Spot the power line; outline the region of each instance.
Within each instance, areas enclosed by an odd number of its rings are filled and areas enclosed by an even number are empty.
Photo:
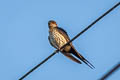
[[[115,5],[102,15],[89,25],[83,30],[74,37],[67,43],[60,48],[60,50],[70,43],[77,38],[86,31],[90,28],[101,19],[109,13],[118,6],[120,5],[120,2],[119,2]],[[29,71],[18,80],[22,80],[32,72],[44,63],[58,52],[59,52],[59,49],[56,50],[49,56],[37,65]],[[90,64],[90,65],[94,67],[94,66]]]
[[[103,76],[100,80],[105,80],[116,71],[119,69],[120,69],[120,61],[116,66]]]

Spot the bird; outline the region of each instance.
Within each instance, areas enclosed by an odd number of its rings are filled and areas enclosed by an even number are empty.
[[[92,69],[95,68],[92,64],[79,53],[75,48],[72,43],[72,42],[67,45],[61,49],[62,46],[66,44],[66,43],[70,41],[70,39],[67,33],[63,28],[59,27],[58,26],[56,22],[57,21],[52,20],[48,21],[49,33],[48,39],[50,43],[53,47],[57,49],[64,55],[73,61],[78,63],[81,64],[82,64],[81,60],[82,61]]]

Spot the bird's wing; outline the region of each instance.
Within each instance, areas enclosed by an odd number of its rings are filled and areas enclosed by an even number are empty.
[[[67,32],[62,28],[61,27],[57,27],[57,29],[61,30],[62,32],[68,36]]]
[[[63,53],[65,56],[74,61],[80,64],[81,64],[81,62],[70,54],[71,53]]]
[[[70,39],[66,31],[63,29],[59,27],[57,28],[60,34],[63,34],[61,35],[65,37],[64,38],[68,41],[70,41]],[[65,53],[62,51],[63,54],[70,59],[80,64],[82,63],[76,58],[72,56],[73,55],[69,53]],[[69,44],[72,46],[72,43]]]
[[[63,34],[61,35],[65,37],[65,40],[66,38],[68,42],[70,39],[67,33],[63,28],[57,27],[58,32],[61,34]]]
[[[70,44],[72,48],[70,49],[73,49],[74,52],[72,52],[74,56],[75,56],[81,60],[91,68],[95,68],[91,63],[80,54],[78,53],[72,44],[71,42]],[[57,28],[59,32],[59,33],[63,35],[67,41],[70,41],[70,39],[66,31],[63,29],[59,27]],[[80,61],[75,58],[70,54],[63,54],[74,61],[78,63],[80,62],[81,63]]]

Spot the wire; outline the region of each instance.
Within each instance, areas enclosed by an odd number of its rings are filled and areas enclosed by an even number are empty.
[[[55,52],[59,50],[54,51],[50,56],[49,56],[37,65],[28,72],[18,80],[22,80],[28,75],[36,69],[45,62],[49,59],[58,52]]]
[[[100,80],[105,80],[116,71],[119,69],[120,69],[120,61],[116,66],[103,76]]]
[[[115,5],[102,15],[89,25],[87,27],[74,37],[67,43],[60,48],[60,50],[62,49],[67,45],[77,38],[86,31],[90,28],[101,19],[114,9],[118,6],[120,5],[120,2],[119,2]],[[32,72],[44,63],[58,52],[59,52],[58,48],[57,50],[56,50],[49,56],[37,65],[24,75],[18,80],[22,80]]]

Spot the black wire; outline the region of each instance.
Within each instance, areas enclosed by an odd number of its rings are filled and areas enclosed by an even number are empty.
[[[82,34],[86,31],[96,23],[110,12],[118,6],[120,5],[120,3],[119,1],[116,5],[111,8],[101,16],[98,18],[88,26],[78,34],[67,43],[60,48],[60,50],[70,43]],[[24,75],[18,80],[23,80],[23,79],[37,68],[40,66],[50,58],[56,54],[56,53],[60,51],[58,49],[56,50],[49,56],[44,60],[37,65]]]
[[[116,66],[103,76],[100,80],[105,80],[116,71],[119,69],[120,69],[120,61]]]
[[[28,72],[23,76],[18,80],[22,80],[28,75],[36,69],[45,62],[54,55],[60,50],[57,50],[55,51],[49,56],[37,65]]]

